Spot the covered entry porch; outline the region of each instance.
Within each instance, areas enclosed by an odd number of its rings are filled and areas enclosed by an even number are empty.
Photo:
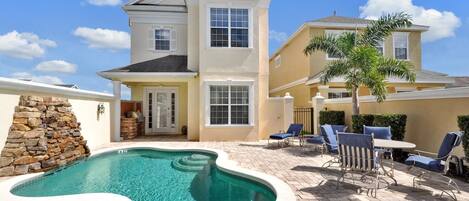
[[[198,78],[197,73],[187,69],[186,64],[187,57],[183,56],[170,56],[161,58],[106,71],[100,73],[101,76],[112,80],[115,98],[114,135],[114,141],[121,141],[121,119],[125,118],[127,111],[121,111],[121,86],[126,85],[131,91],[130,101],[137,103],[142,106],[133,111],[143,118],[144,129],[140,134],[140,139],[157,139],[158,136],[175,136],[184,134],[187,140],[198,140],[198,102]]]

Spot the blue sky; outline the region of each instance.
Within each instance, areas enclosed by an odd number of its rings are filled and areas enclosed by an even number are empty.
[[[68,83],[76,83],[80,88],[104,92],[112,92],[111,87],[108,81],[97,76],[96,72],[129,64],[130,57],[129,53],[128,34],[129,30],[127,17],[120,7],[121,0],[49,0],[45,1],[29,0],[1,2],[4,9],[0,13],[0,76],[9,77],[26,78],[45,82]],[[363,17],[375,17],[385,12],[407,11],[416,17],[416,21],[431,25],[435,28],[424,36],[423,53],[423,60],[424,68],[454,75],[469,75],[469,11],[469,1],[427,0],[325,0],[272,0],[270,12],[270,28],[271,32],[270,47],[271,52],[275,51],[290,34],[294,33],[303,22],[331,15],[335,9],[340,16]],[[123,92],[127,97],[129,92]]]

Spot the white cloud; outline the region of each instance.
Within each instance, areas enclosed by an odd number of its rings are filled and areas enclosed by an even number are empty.
[[[413,4],[412,0],[369,0],[365,5],[360,7],[361,17],[365,17],[371,19],[376,19],[380,16],[387,13],[405,12],[411,15],[415,24],[431,26],[429,30],[423,34],[423,41],[430,42],[449,37],[455,36],[456,29],[461,26],[461,21],[453,12],[447,11],[441,11],[430,8],[429,9],[419,6]]]
[[[130,36],[127,32],[108,29],[96,28],[96,29],[85,27],[79,27],[74,31],[74,35],[83,38],[85,42],[89,45],[90,48],[102,48],[114,50],[122,49],[126,49],[130,48]]]
[[[122,4],[122,0],[87,0],[88,3],[93,5],[100,6],[115,6],[120,5]]]
[[[63,60],[51,60],[49,61],[45,61],[38,64],[35,68],[35,69],[39,71],[52,72],[72,73],[75,73],[76,71],[76,65],[65,61]]]
[[[288,37],[287,33],[283,32],[279,32],[274,30],[270,30],[269,35],[269,39],[272,40],[276,41],[281,43],[282,42],[286,41],[288,38]]]
[[[27,72],[19,72],[11,74],[13,75],[10,76],[17,79],[27,80],[30,80],[34,82],[37,82],[51,84],[64,84],[64,83],[60,78],[53,76],[42,76],[44,75],[37,76]]]
[[[47,47],[55,47],[58,45],[54,41],[46,39],[42,39],[34,33],[28,33],[26,32],[22,33],[18,33],[17,31],[13,31],[0,36],[0,54],[4,54],[8,56],[13,57],[25,59],[31,59],[36,58],[42,56],[45,52]]]

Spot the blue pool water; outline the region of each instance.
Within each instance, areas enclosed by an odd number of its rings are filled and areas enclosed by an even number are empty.
[[[33,197],[67,195],[85,193],[101,193],[105,192],[118,194],[126,196],[135,201],[272,201],[276,199],[275,195],[269,188],[262,184],[223,172],[217,169],[214,163],[215,156],[203,153],[185,152],[165,152],[146,149],[130,149],[130,150],[111,152],[79,162],[60,171],[56,171],[16,187],[11,191],[14,195]]]

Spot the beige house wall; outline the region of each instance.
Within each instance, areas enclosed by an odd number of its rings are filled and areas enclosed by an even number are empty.
[[[446,133],[452,131],[459,131],[457,124],[457,115],[469,115],[469,97],[459,98],[439,98],[437,95],[435,98],[427,99],[405,100],[398,100],[386,101],[380,104],[373,102],[361,102],[360,107],[360,114],[406,114],[408,118],[407,123],[405,140],[417,144],[417,149],[436,153]],[[352,107],[350,103],[337,103],[329,102],[324,106],[329,110],[337,110],[346,112],[346,122],[351,127],[351,111]],[[463,156],[463,152],[462,147],[458,147],[455,153],[460,156]],[[467,94],[460,94],[466,97]]]
[[[128,83],[127,85],[131,90],[131,100],[136,101],[143,101],[144,93],[144,88],[156,88],[160,87],[163,88],[168,87],[173,88],[177,88],[178,94],[178,126],[177,130],[179,134],[183,126],[188,126],[188,84],[184,82],[156,82],[150,83],[144,82],[146,83]]]
[[[311,102],[311,97],[317,93],[312,94],[311,92],[313,91],[309,90],[310,87],[303,84],[301,84],[296,86],[270,94],[271,97],[281,97],[285,96],[286,92],[290,94],[290,96],[294,97],[294,106],[297,107],[310,107],[311,105],[310,100]]]

